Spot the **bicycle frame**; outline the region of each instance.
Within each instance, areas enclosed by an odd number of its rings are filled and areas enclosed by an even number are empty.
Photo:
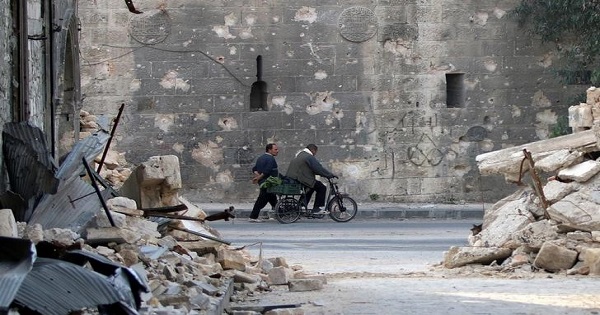
[[[336,182],[329,178],[328,183],[329,188],[327,189],[325,201],[325,212],[315,213],[308,209],[308,203],[306,197],[308,190],[305,186],[300,187],[299,193],[278,193],[278,203],[275,210],[277,220],[282,223],[292,223],[296,221],[301,217],[311,218],[315,218],[319,219],[324,217],[328,214],[332,219],[338,222],[347,222],[353,219],[357,213],[357,205],[355,201],[345,193],[340,193]]]

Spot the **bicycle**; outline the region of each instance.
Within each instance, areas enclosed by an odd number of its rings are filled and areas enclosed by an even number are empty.
[[[274,187],[268,188],[268,191],[274,193],[278,196],[278,201],[274,210],[274,216],[280,223],[287,224],[296,222],[300,217],[321,219],[327,214],[318,214],[314,213],[308,208],[306,200],[306,189],[303,184],[295,183],[284,183]],[[339,191],[337,183],[328,177],[329,188],[327,191],[325,208],[332,219],[337,222],[347,222],[353,219],[357,213],[357,203],[349,196]]]

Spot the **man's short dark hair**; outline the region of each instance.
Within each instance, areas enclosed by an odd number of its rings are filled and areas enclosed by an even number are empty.
[[[274,143],[269,143],[266,145],[266,149],[265,152],[267,152],[272,149],[274,145],[277,145]]]
[[[315,151],[319,148],[316,145],[311,143],[312,144],[308,144],[306,148],[312,151]]]

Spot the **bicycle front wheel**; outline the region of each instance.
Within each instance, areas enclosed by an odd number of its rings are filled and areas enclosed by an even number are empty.
[[[280,199],[275,207],[275,217],[280,223],[287,224],[296,222],[300,216],[300,201],[291,196],[287,196]]]
[[[345,196],[334,196],[330,201],[327,208],[329,212],[330,217],[335,221],[340,222],[347,222],[351,220],[356,216],[358,208],[356,203],[351,197]]]

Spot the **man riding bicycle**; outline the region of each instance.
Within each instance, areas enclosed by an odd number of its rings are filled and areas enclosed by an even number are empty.
[[[332,178],[337,177],[332,173],[321,165],[315,156],[319,148],[314,144],[309,144],[306,148],[299,152],[290,163],[287,172],[286,177],[295,180],[308,188],[306,195],[305,204],[308,205],[314,191],[316,191],[316,195],[312,211],[315,214],[325,214],[326,210],[321,209],[325,204],[327,188],[322,182],[316,180],[315,176],[318,175],[327,178]]]

